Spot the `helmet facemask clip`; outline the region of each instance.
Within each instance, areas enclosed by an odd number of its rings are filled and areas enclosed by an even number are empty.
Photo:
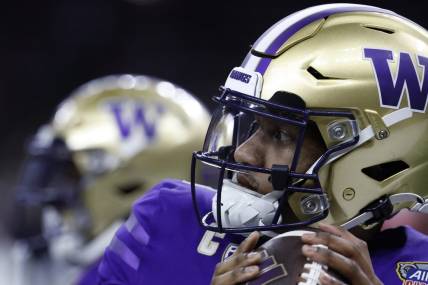
[[[273,165],[272,166],[272,170],[270,178],[269,176],[269,181],[271,182],[274,191],[279,191],[284,190],[287,188],[289,176],[289,169],[288,165],[279,165],[275,164]]]

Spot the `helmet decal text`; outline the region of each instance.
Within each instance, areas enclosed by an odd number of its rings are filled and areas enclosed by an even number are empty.
[[[230,78],[232,78],[236,80],[238,80],[245,83],[249,83],[252,76],[248,74],[241,72],[237,70],[233,70],[230,74]]]
[[[405,90],[407,90],[407,100],[411,110],[417,112],[425,112],[427,104],[428,86],[428,58],[417,54],[418,67],[415,66],[409,53],[403,52],[399,53],[398,59],[394,59],[393,52],[388,50],[369,48],[364,48],[364,57],[371,60],[378,87],[380,102],[382,107],[392,108],[396,109],[400,107],[401,101]],[[397,61],[397,69],[395,79],[389,66],[388,62],[394,62]],[[419,78],[417,68],[422,68],[422,78]]]

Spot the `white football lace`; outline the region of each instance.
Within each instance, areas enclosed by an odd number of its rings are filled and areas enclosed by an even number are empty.
[[[299,282],[298,285],[316,285],[320,284],[319,281],[320,276],[322,271],[327,269],[327,266],[321,264],[314,261],[310,261],[310,259],[307,259],[308,262],[304,264],[304,270],[300,276],[304,281]],[[314,246],[320,247],[327,248],[326,246],[322,245],[316,245]]]

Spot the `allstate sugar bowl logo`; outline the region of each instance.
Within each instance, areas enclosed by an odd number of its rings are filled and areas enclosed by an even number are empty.
[[[403,281],[402,285],[428,285],[428,262],[398,262],[396,270],[398,277]]]

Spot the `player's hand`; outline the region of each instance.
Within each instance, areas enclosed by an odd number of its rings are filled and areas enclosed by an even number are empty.
[[[315,234],[306,234],[302,236],[302,240],[305,244],[302,249],[304,255],[314,261],[325,264],[329,267],[332,268],[342,275],[353,285],[378,285],[383,284],[375,274],[372,265],[367,245],[364,241],[359,239],[348,231],[339,227],[324,224],[320,224],[320,229],[324,232],[318,232]],[[345,284],[324,272],[320,278],[321,284],[325,285],[330,284],[338,284],[342,285]],[[323,244],[329,248],[316,247],[310,246],[314,244]]]
[[[258,265],[261,261],[261,254],[252,251],[255,247],[260,236],[259,232],[253,232],[241,243],[235,253],[229,258],[224,261],[217,264],[211,281],[211,285],[231,285],[250,280],[258,275],[260,270]]]

